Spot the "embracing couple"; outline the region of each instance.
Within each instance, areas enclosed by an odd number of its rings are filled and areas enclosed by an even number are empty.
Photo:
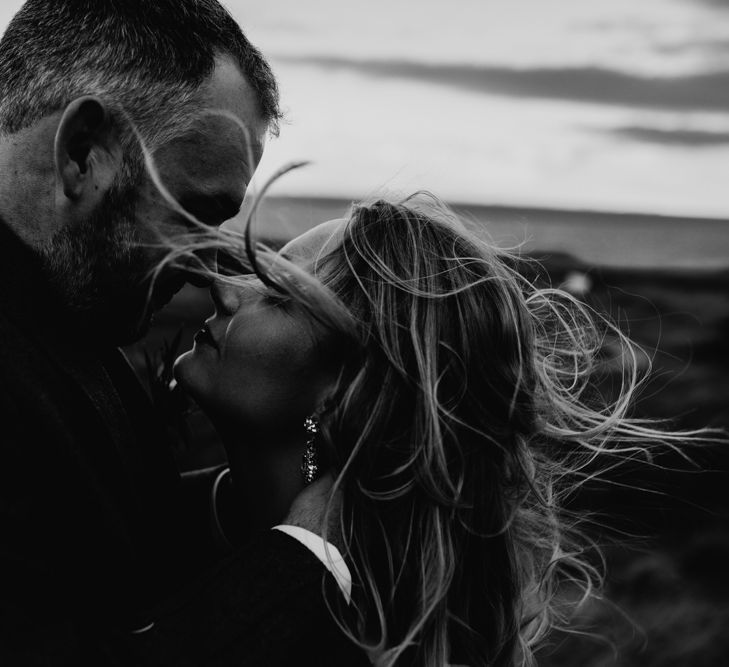
[[[421,195],[354,206],[346,219],[323,223],[275,252],[218,226],[238,212],[267,140],[280,118],[276,82],[266,61],[216,0],[28,0],[10,25],[0,45],[0,665],[506,665],[530,661],[540,639],[559,621],[558,583],[565,577],[589,591],[597,575],[575,546],[558,501],[570,488],[568,451],[595,452],[652,435],[625,419],[626,400],[607,407],[585,401],[597,345],[589,313],[558,290],[539,290],[516,271],[518,261],[479,239],[433,197]],[[175,447],[118,346],[142,337],[152,316],[188,281],[210,286],[215,312],[176,365],[177,383],[209,415],[226,447],[229,467],[179,475],[171,453]]]

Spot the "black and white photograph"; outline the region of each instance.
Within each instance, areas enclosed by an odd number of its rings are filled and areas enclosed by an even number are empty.
[[[729,666],[729,2],[725,0],[368,0],[9,0],[0,6],[0,667],[704,667]]]

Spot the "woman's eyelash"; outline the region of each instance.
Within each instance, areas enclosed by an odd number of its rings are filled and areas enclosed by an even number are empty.
[[[282,306],[292,302],[292,296],[287,292],[277,288],[256,281],[255,290],[266,303],[275,306]]]
[[[271,288],[266,288],[262,293],[266,301],[274,305],[284,305],[292,300],[289,294],[282,293],[277,291]]]

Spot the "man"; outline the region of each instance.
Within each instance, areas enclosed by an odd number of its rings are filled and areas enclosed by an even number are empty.
[[[165,657],[175,639],[174,612],[156,644],[151,611],[164,599],[185,600],[182,584],[210,563],[208,488],[202,482],[197,499],[176,473],[165,438],[145,395],[117,347],[142,336],[154,311],[166,303],[188,278],[180,269],[163,271],[154,282],[150,277],[169,239],[192,228],[186,212],[213,226],[237,213],[269,132],[275,131],[279,116],[277,86],[266,62],[216,0],[29,0],[13,20],[0,43],[0,512],[0,664],[89,665],[140,664],[147,654],[162,664],[181,664]],[[226,613],[234,616],[247,595],[246,614],[255,618],[257,601],[266,600],[263,618],[286,593],[285,586],[297,570],[313,572],[313,555],[285,534],[271,532],[246,545],[191,594],[183,629],[203,624],[196,616],[215,606],[217,639],[201,639],[197,664],[208,664],[209,643],[245,644],[246,638],[226,626]],[[160,179],[164,195],[145,166],[145,155]],[[276,578],[262,576],[276,562]],[[230,589],[237,598],[219,600]]]

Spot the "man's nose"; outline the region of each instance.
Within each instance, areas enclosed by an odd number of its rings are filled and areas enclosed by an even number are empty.
[[[210,287],[213,283],[215,275],[228,276],[236,276],[250,274],[251,270],[245,263],[238,259],[234,253],[226,250],[212,248],[195,252],[198,263],[196,271],[189,273],[188,282],[197,287]]]
[[[204,273],[196,274],[198,273],[190,273],[187,278],[188,282],[195,287],[202,288],[210,287],[213,282],[213,278]]]
[[[195,252],[195,256],[189,260],[186,278],[189,283],[194,286],[203,288],[212,285],[215,266],[215,255],[209,251],[204,250]]]
[[[216,252],[214,261],[215,261],[214,269],[219,275],[228,276],[236,276],[252,274],[253,272],[247,261],[242,256],[227,250],[219,249]]]

